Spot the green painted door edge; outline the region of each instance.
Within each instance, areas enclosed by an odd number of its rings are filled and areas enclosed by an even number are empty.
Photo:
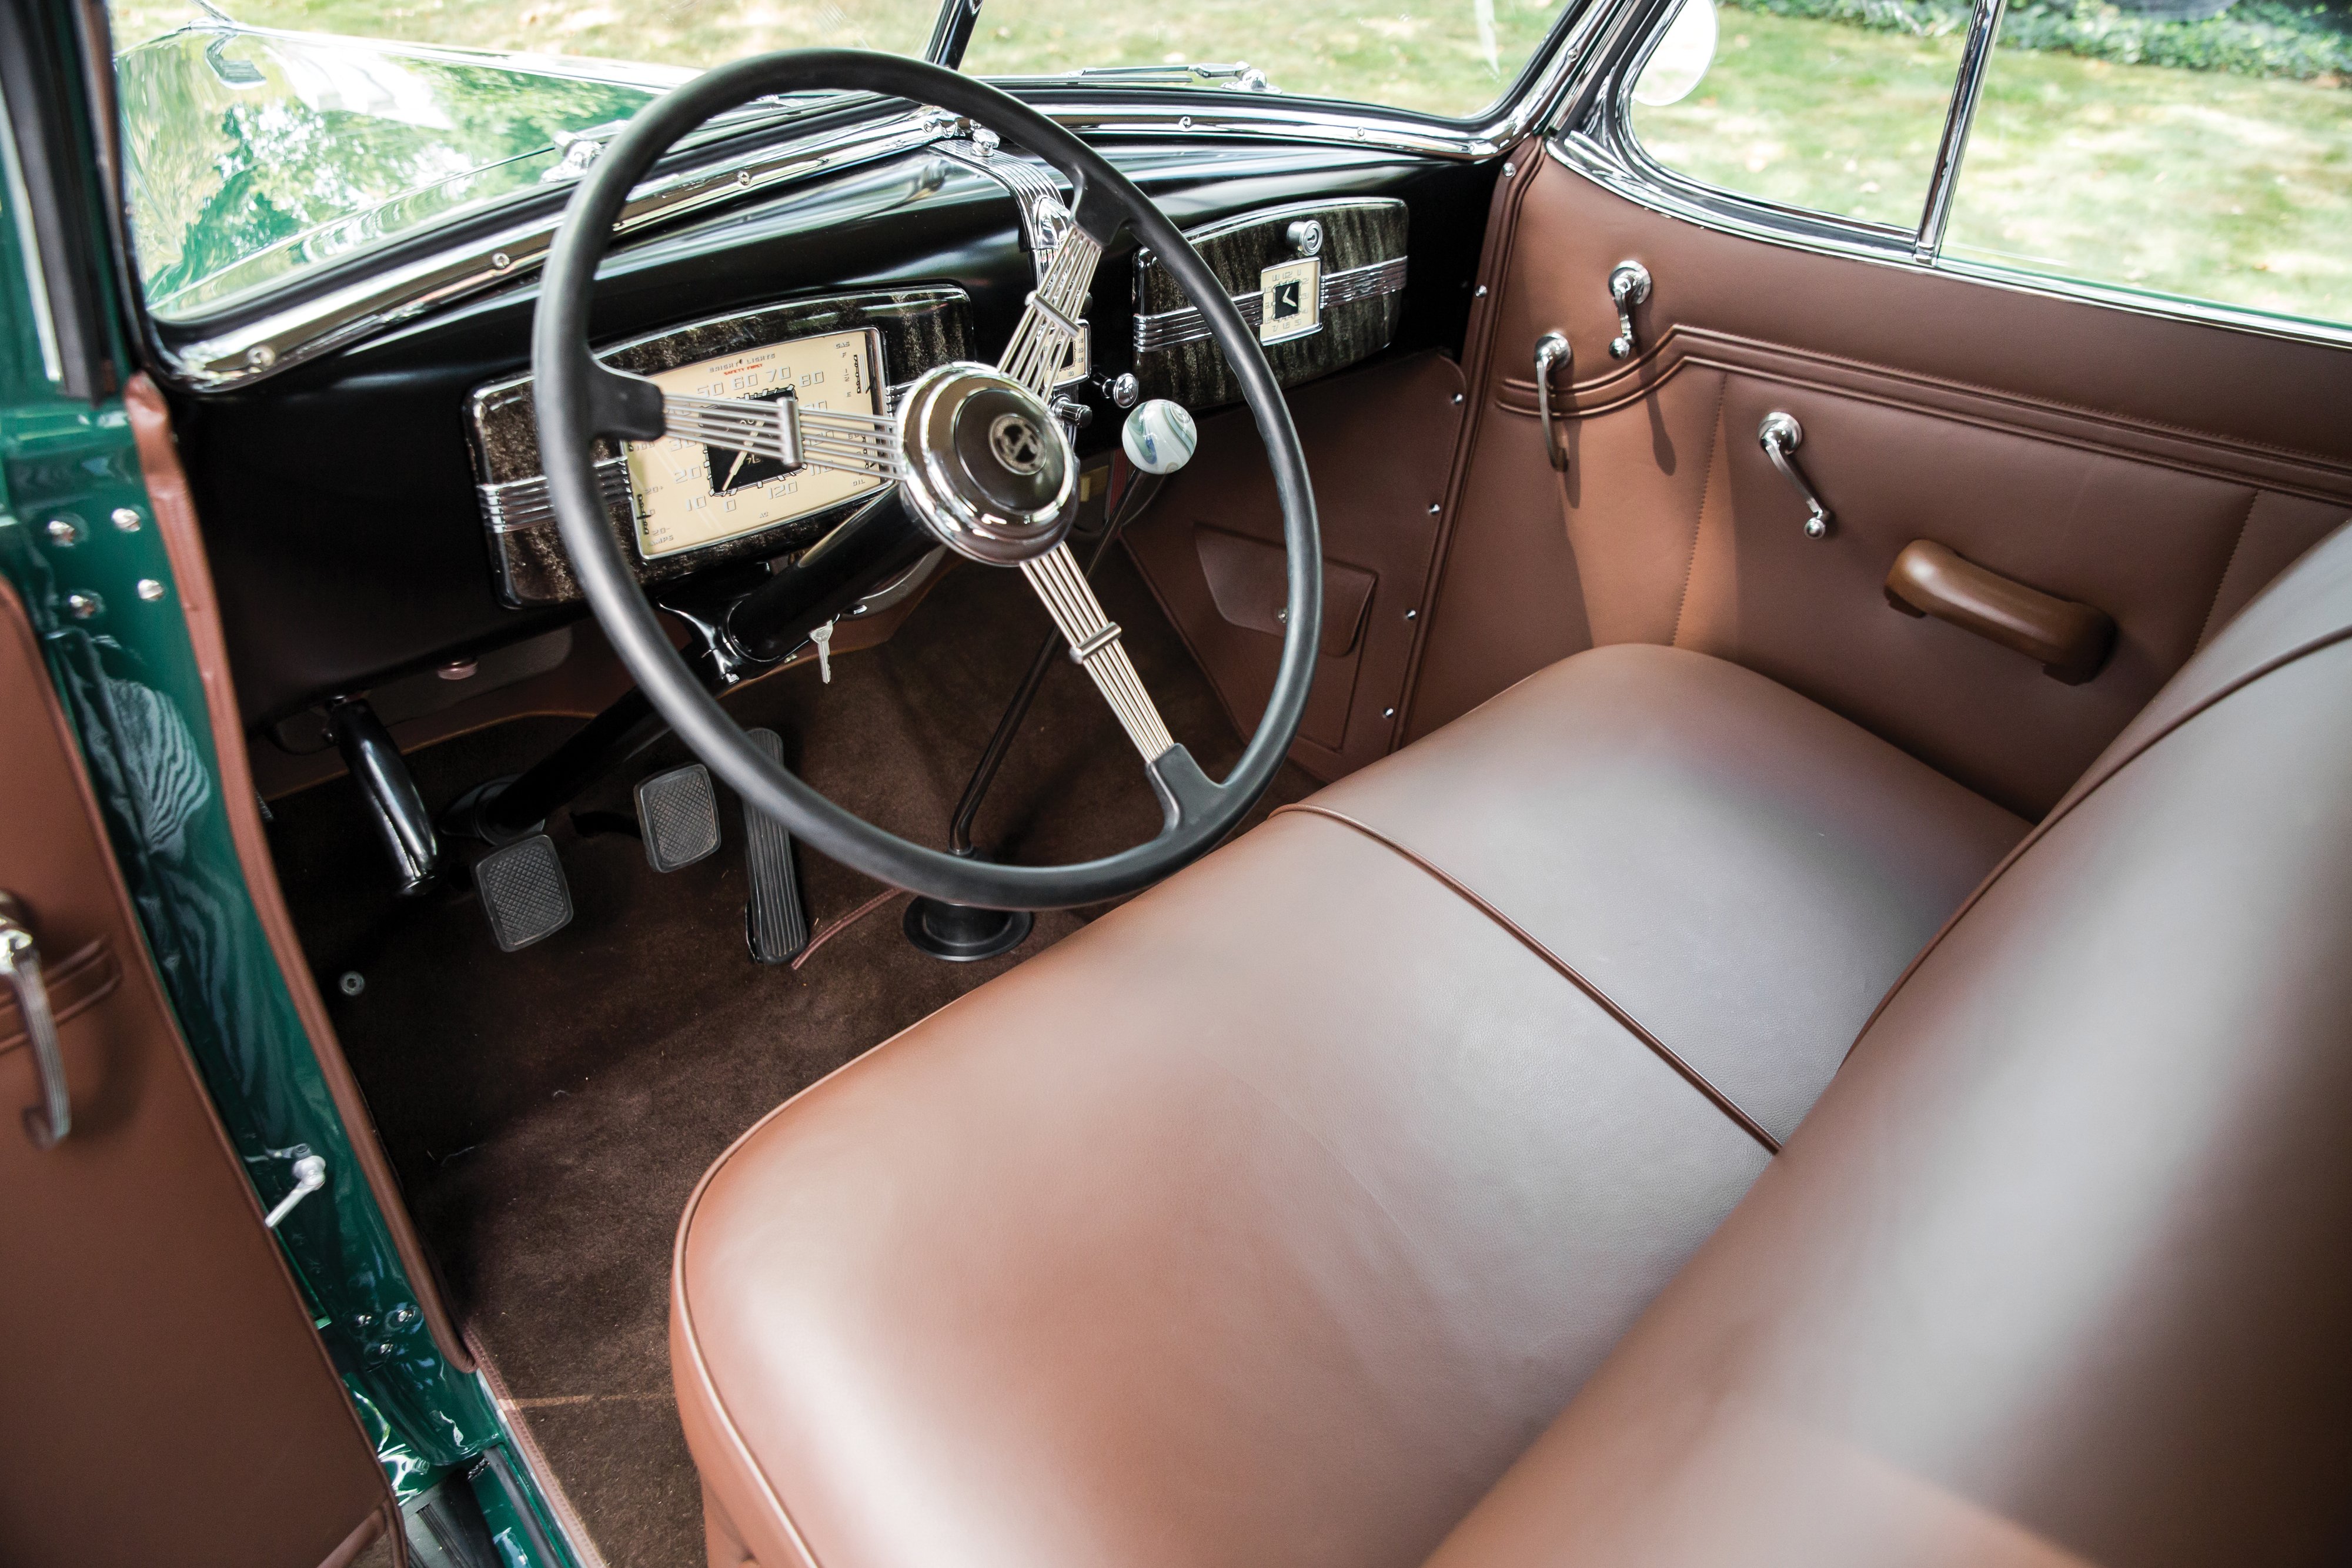
[[[242,874],[222,797],[222,780],[198,667],[119,395],[89,404],[66,397],[46,374],[12,191],[0,191],[0,568],[23,601],[79,746],[154,967],[234,1146],[266,1208],[292,1189],[292,1162],[308,1152],[326,1159],[328,1185],[296,1206],[275,1232],[396,1491],[411,1496],[435,1471],[475,1458],[509,1436],[479,1377],[453,1368],[432,1341],[384,1218],[366,1184]],[[82,118],[72,61],[48,76]],[[114,364],[124,363],[122,322],[109,320]],[[560,1531],[547,1531],[553,1552],[567,1558]],[[86,145],[79,172],[96,180]],[[516,1467],[517,1480],[535,1495],[528,1471]]]

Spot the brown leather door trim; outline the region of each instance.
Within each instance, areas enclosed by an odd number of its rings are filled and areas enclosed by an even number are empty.
[[[1415,632],[1388,748],[1392,752],[1413,736],[1414,707],[1420,696],[1422,670],[1434,617],[1453,555],[1452,544],[1487,405],[1488,368],[1499,324],[1502,287],[1507,278],[1520,208],[1545,161],[1539,139],[1530,138],[1515,145],[1503,166],[1512,172],[1499,180],[1490,207],[1485,246],[1465,331],[1463,367],[1466,404],[1444,493],[1433,557],[1416,610]]]
[[[1769,1153],[1778,1155],[1780,1145],[1741,1107],[1591,981],[1467,884],[1412,850],[1356,819],[1331,809],[1307,801],[1280,807],[1271,815],[1296,813],[1320,816],[1352,830],[1393,852],[1474,906],[1592,1000],[1760,1145]]]
[[[383,1216],[436,1346],[458,1373],[474,1371],[474,1360],[446,1310],[436,1276],[416,1233],[369,1111],[339,1043],[287,908],[266,838],[230,674],[215,593],[188,484],[178,457],[167,405],[144,372],[132,376],[124,397],[157,526],[165,543],[204,688],[226,810],[247,886],[362,1174]]]
[[[2074,448],[2334,504],[2352,503],[2352,465],[2280,448],[2218,439],[2177,427],[2139,421],[1703,329],[1675,324],[1633,371],[1575,384],[1554,401],[1555,416],[1571,420],[1600,416],[1640,402],[1687,368],[1713,369],[1923,413],[2007,434],[2029,435]],[[1538,413],[1534,380],[1501,375],[1496,380],[1493,402],[1503,412],[1532,418]]]
[[[8,1221],[14,1250],[0,1274],[16,1366],[5,1401],[8,1502],[39,1499],[43,1531],[103,1544],[177,1540],[186,1551],[141,1561],[287,1562],[289,1530],[360,1521],[319,1563],[340,1565],[397,1523],[388,1482],[217,1114],[151,962],[71,727],[49,682],[44,653],[12,583],[0,577],[0,629],[10,680],[0,752],[12,775],[8,804],[20,834],[1,873],[26,900],[37,925],[67,949],[55,978],[76,995],[57,1015],[76,1111],[72,1133],[53,1149],[33,1152],[12,1124],[0,1129],[11,1164]],[[266,1490],[284,1505],[259,1518],[240,1488]],[[120,1513],[95,1519],[89,1503],[102,1495]],[[22,1052],[0,1052],[20,1088]],[[184,1493],[203,1491],[158,1503],[142,1487]],[[395,1527],[393,1560],[407,1562]]]

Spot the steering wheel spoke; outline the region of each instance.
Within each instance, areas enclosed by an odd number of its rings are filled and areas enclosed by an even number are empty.
[[[997,368],[1043,399],[1049,399],[1073,357],[1092,279],[1102,253],[1102,243],[1074,224],[1057,245],[1044,277],[1027,298],[1025,308]]]
[[[1088,674],[1148,765],[1156,763],[1176,745],[1120,641],[1120,628],[1108,617],[1066,543],[1058,545],[1045,554],[1021,563],[1021,569],[1068,643],[1070,657]]]
[[[847,411],[803,408],[789,388],[773,399],[732,399],[672,392],[664,393],[662,410],[666,434],[775,461],[789,470],[814,467],[895,481],[904,476],[894,421],[887,416]]]

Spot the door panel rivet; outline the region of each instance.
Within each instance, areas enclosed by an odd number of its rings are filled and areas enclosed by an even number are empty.
[[[110,520],[119,531],[129,533],[138,532],[142,526],[142,517],[136,509],[129,507],[121,507],[112,511]]]
[[[68,611],[78,620],[89,621],[102,614],[105,607],[102,599],[98,594],[83,591],[68,593],[66,601]]]
[[[46,527],[47,537],[53,542],[62,547],[72,547],[80,541],[82,534],[78,519],[68,517],[59,517],[50,520]]]
[[[150,602],[159,601],[166,596],[166,587],[160,580],[151,578],[143,578],[138,580],[135,590],[140,600]]]

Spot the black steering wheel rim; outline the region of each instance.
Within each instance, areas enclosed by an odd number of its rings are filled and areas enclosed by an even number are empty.
[[[693,751],[750,802],[824,854],[894,885],[956,903],[1009,909],[1046,909],[1104,902],[1147,887],[1214,847],[1270,784],[1297,728],[1311,681],[1321,618],[1322,562],[1311,487],[1288,411],[1256,340],[1221,285],[1171,222],[1109,162],[1051,120],[982,81],[912,58],[858,50],[807,49],[757,56],[698,76],[639,110],[574,190],[545,268],[531,340],[540,449],[561,537],[590,608],[649,701]],[[1078,225],[1108,244],[1122,219],[1176,277],[1232,364],[1268,456],[1284,519],[1288,612],[1276,680],[1261,722],[1224,784],[1210,785],[1181,748],[1177,789],[1158,767],[1150,772],[1171,818],[1168,829],[1146,842],[1094,861],[1051,866],[1003,865],[904,841],[836,805],[758,749],[673,647],[611,528],[592,462],[595,437],[629,433],[645,411],[622,408],[621,379],[593,360],[587,332],[594,275],[629,193],[671,144],[716,114],[767,94],[814,87],[864,90],[956,112],[1046,160],[1072,182]]]

